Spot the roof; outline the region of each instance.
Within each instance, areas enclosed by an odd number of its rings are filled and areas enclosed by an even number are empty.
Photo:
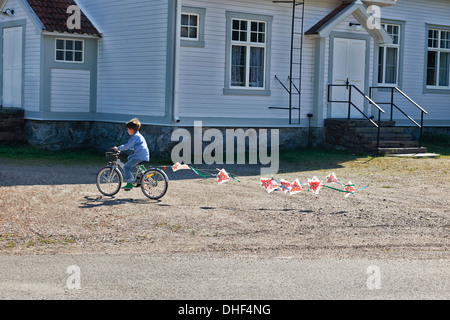
[[[82,11],[81,14],[81,29],[69,29],[67,26],[67,21],[72,14],[71,12],[67,13],[68,6],[77,5],[74,0],[26,0],[44,26],[46,31],[52,32],[69,33],[74,33],[94,35],[100,35],[99,31],[95,27]]]
[[[330,21],[345,9],[351,4],[349,3],[344,3],[335,9],[322,19],[313,26],[307,31],[305,33],[306,35],[310,35],[317,34],[318,30],[319,30]]]
[[[348,17],[352,15],[370,35],[380,43],[388,44],[393,42],[392,38],[383,27],[375,28],[369,25],[372,17],[369,14],[366,7],[361,0],[357,0],[354,2],[341,4],[313,26],[309,30],[304,33],[307,35],[318,35],[321,37],[328,37],[337,25],[343,21]]]

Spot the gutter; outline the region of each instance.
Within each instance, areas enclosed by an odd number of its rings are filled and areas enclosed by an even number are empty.
[[[177,0],[176,15],[176,21],[175,44],[174,73],[174,81],[173,104],[173,119],[176,123],[180,123],[179,112],[179,68],[180,64],[181,32],[181,20],[182,4],[182,0]]]

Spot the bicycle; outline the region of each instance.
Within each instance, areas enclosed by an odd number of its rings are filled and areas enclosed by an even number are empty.
[[[161,199],[167,193],[169,179],[164,171],[158,168],[146,168],[144,165],[145,161],[138,164],[135,168],[137,169],[135,174],[131,173],[134,179],[133,187],[138,188],[140,187],[145,196],[153,200]],[[123,171],[124,163],[119,159],[120,152],[113,152],[105,152],[105,154],[108,162],[106,166],[99,171],[96,178],[96,184],[99,191],[104,195],[109,196],[113,196],[119,192],[123,182],[123,176],[120,167]]]

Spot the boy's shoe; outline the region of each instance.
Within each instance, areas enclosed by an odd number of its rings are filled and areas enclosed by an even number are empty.
[[[126,191],[130,191],[133,187],[133,184],[132,183],[128,183],[123,187],[121,188]]]

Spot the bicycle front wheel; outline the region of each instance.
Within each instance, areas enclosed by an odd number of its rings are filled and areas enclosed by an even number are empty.
[[[122,183],[121,182],[120,174],[117,169],[109,167],[105,167],[98,172],[96,182],[97,187],[100,192],[104,195],[108,196],[112,196],[118,193],[120,189]]]
[[[164,196],[167,191],[168,185],[168,179],[166,175],[163,171],[159,169],[154,168],[146,171],[143,175],[141,181],[141,189],[145,196],[151,199],[155,200],[159,199]]]

